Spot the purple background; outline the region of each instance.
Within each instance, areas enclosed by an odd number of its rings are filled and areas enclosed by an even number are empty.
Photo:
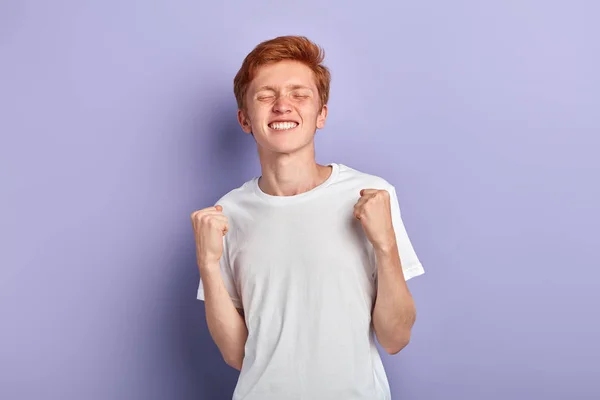
[[[600,136],[600,6],[595,1],[482,1],[338,2],[195,1],[0,1],[0,154],[2,249],[0,253],[0,399],[228,399],[233,390],[238,373],[224,364],[207,331],[202,303],[195,300],[198,278],[189,213],[206,206],[260,172],[254,141],[236,125],[232,80],[244,57],[259,41],[283,34],[305,34],[323,46],[333,75],[329,123],[317,136],[317,160],[322,163],[336,161],[384,177],[396,186],[407,228],[427,273],[409,282],[419,310],[411,344],[397,356],[384,356],[394,399],[600,399],[599,360]]]

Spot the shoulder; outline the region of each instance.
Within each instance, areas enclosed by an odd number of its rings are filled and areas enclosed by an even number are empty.
[[[338,164],[339,168],[339,176],[337,182],[342,185],[350,186],[354,189],[373,189],[393,191],[394,187],[390,182],[383,177],[375,174],[360,170],[344,164]]]
[[[221,205],[223,208],[223,213],[226,215],[231,215],[240,211],[240,207],[248,202],[254,195],[254,190],[253,186],[255,178],[252,178],[241,185],[229,191],[221,196],[213,205]]]

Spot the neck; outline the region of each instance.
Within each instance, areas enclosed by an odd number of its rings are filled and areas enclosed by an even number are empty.
[[[295,152],[290,154],[284,154],[280,153],[269,157],[259,153],[262,173],[258,183],[261,190],[265,193],[274,196],[291,196],[300,194],[308,191],[323,183],[330,176],[332,168],[331,167],[318,164],[315,160],[314,147],[308,146],[309,148],[304,151]]]

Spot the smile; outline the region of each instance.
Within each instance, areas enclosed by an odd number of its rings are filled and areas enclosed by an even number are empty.
[[[292,129],[298,126],[298,123],[291,121],[286,121],[284,122],[275,122],[271,123],[268,125],[271,129],[278,130],[287,130]]]

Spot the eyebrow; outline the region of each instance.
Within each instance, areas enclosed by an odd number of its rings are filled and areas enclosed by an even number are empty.
[[[296,84],[290,84],[285,87],[291,90],[302,89],[304,89],[313,90],[309,87],[304,85]],[[276,87],[268,85],[265,85],[260,87],[257,90],[257,92],[265,90],[276,91]]]

